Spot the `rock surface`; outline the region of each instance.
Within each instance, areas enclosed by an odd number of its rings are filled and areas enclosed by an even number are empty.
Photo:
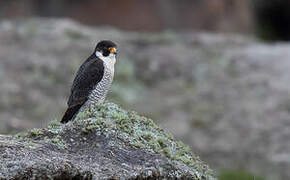
[[[167,133],[156,125],[152,120],[139,116],[134,112],[127,112],[111,102],[106,104],[85,110],[77,115],[76,120],[65,125],[61,125],[56,121],[52,122],[46,129],[34,129],[26,133],[19,134],[15,136],[0,136],[0,179],[182,179],[205,180],[212,180],[216,179],[211,175],[211,170],[195,156],[190,152],[189,148],[180,142],[174,141],[171,135]]]

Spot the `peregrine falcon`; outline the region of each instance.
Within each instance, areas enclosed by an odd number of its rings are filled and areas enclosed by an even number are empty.
[[[62,118],[61,123],[66,123],[74,118],[75,116],[81,108],[81,107],[86,106],[94,105],[103,103],[105,99],[106,95],[110,88],[114,75],[114,65],[116,61],[117,45],[111,41],[105,40],[99,42],[96,47],[93,53],[80,67],[73,82],[71,89],[71,93],[69,99],[67,103],[68,107],[63,117]]]

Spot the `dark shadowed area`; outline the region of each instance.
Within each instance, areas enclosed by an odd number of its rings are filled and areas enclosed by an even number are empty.
[[[287,0],[252,1],[214,0],[210,1],[196,0],[156,0],[140,1],[126,0],[86,1],[64,0],[38,1],[34,0],[20,1],[2,0],[0,4],[0,134],[14,134],[33,128],[46,127],[52,119],[58,121],[64,113],[72,81],[79,66],[93,51],[96,43],[103,39],[110,39],[118,44],[119,52],[112,89],[107,100],[115,103],[127,110],[133,110],[152,119],[177,139],[189,145],[191,149],[214,170],[220,180],[280,180],[289,179],[290,158],[290,87],[288,82],[290,78],[290,27],[290,4]],[[15,144],[21,146],[26,153],[34,144],[24,145],[16,139]],[[42,140],[36,138],[35,147],[43,147]],[[149,153],[148,158],[153,161],[155,155]],[[65,141],[70,144],[68,137],[64,135]],[[67,128],[60,132],[67,135]],[[91,176],[84,171],[84,177]],[[10,138],[0,136],[5,141]],[[64,152],[55,150],[58,155]],[[105,148],[107,143],[102,142]]]

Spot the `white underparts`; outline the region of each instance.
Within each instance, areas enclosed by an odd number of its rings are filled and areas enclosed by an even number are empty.
[[[109,56],[105,57],[101,52],[97,51],[96,51],[95,55],[101,59],[106,64],[104,64],[112,73],[113,75],[114,73],[114,66],[116,62],[116,58],[115,54],[110,53]]]

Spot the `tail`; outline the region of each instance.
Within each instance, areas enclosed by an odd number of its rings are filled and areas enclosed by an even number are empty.
[[[82,105],[83,104],[78,104],[80,105],[76,105],[68,108],[65,113],[61,120],[61,123],[66,123],[72,120],[74,117],[78,112]]]

